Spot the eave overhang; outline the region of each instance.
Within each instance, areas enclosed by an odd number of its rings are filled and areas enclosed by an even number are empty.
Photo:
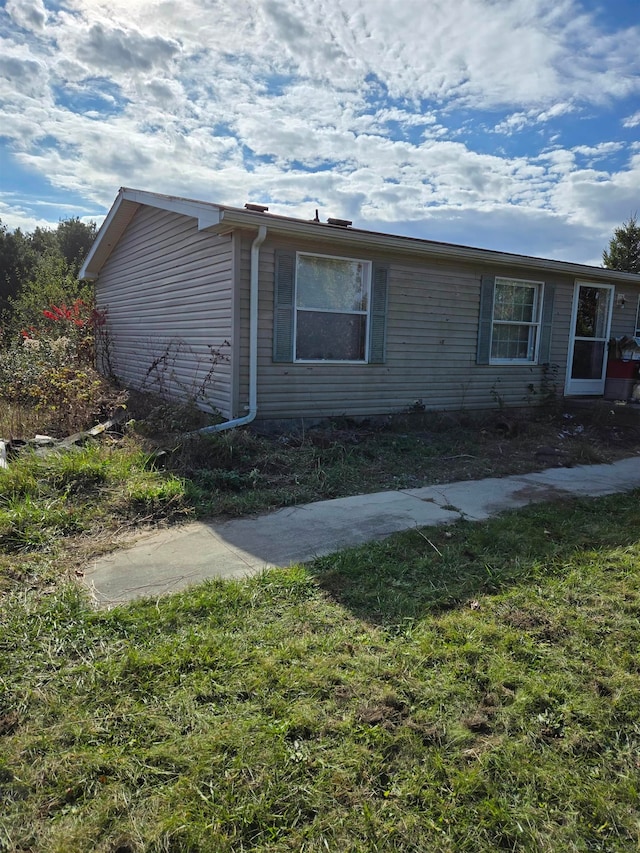
[[[300,239],[329,239],[339,245],[362,248],[369,251],[407,255],[411,256],[494,266],[502,268],[536,270],[572,276],[581,279],[612,281],[640,285],[640,275],[581,264],[470,247],[384,233],[287,218],[269,214],[252,214],[241,209],[221,207],[221,221],[217,230],[229,232],[238,228],[255,229],[260,222],[266,221],[272,234],[276,233]]]
[[[100,271],[138,210],[143,206],[153,207],[188,216],[197,219],[199,231],[216,226],[220,223],[220,207],[214,204],[127,188],[121,188],[116,199],[102,225],[79,273],[79,278],[85,280],[96,280]]]
[[[614,282],[628,284],[640,284],[640,276],[633,274],[586,265],[445,243],[305,220],[231,207],[127,188],[121,188],[80,271],[80,279],[95,280],[106,261],[138,210],[144,205],[169,211],[197,219],[198,230],[211,230],[215,233],[224,234],[240,229],[254,232],[262,225],[268,225],[269,233],[295,239],[331,241],[346,252],[366,251],[370,253],[411,256],[417,260],[421,258],[490,266],[499,269],[521,270],[570,276],[581,280]]]

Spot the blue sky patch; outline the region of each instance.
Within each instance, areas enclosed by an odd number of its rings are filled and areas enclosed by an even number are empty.
[[[125,108],[128,102],[123,96],[119,86],[106,78],[93,78],[83,81],[82,86],[72,88],[53,85],[52,90],[56,103],[75,113],[92,113],[105,117],[120,114]]]

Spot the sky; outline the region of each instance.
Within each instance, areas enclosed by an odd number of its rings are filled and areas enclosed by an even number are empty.
[[[355,227],[523,254],[599,265],[614,229],[640,210],[640,1],[631,0],[179,0],[0,0],[0,219],[5,226],[29,231],[74,216],[100,224],[122,186],[242,207],[246,201],[268,204],[272,213],[311,219],[334,217],[352,220]]]

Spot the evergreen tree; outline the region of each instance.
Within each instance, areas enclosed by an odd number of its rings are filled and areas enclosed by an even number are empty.
[[[637,221],[637,215],[635,214],[621,226],[615,229],[614,234],[610,241],[608,250],[603,251],[603,263],[606,268],[640,274],[640,226]]]

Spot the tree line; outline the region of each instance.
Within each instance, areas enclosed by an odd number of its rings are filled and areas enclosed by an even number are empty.
[[[55,228],[36,228],[33,232],[25,233],[18,229],[11,231],[0,219],[0,326],[5,344],[20,325],[29,325],[40,317],[43,309],[60,302],[71,302],[86,295],[87,287],[78,281],[78,274],[95,238],[97,230],[95,222],[84,223],[77,217],[61,220]]]

